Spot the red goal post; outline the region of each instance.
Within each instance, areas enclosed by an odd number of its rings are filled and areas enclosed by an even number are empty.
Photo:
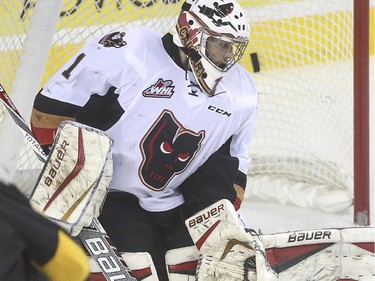
[[[248,15],[252,31],[249,46],[241,64],[252,73],[258,88],[260,101],[259,116],[254,139],[248,151],[254,161],[249,175],[247,196],[333,212],[354,206],[354,223],[367,226],[370,221],[369,194],[369,70],[368,66],[369,52],[369,0],[239,0]],[[173,30],[175,18],[181,5],[180,0],[62,0],[58,1],[42,0],[4,0],[0,9],[1,22],[0,29],[0,81],[10,94],[23,115],[27,120],[36,90],[91,37],[99,37],[111,31],[137,25],[146,25],[163,33]],[[0,142],[9,146],[1,152],[9,152],[9,157],[2,157],[1,167],[12,167],[12,161],[20,174],[39,168],[32,152],[18,148],[16,144],[9,141],[14,130],[3,120],[0,124]],[[27,176],[16,176],[16,181],[23,178],[21,185],[32,182]],[[7,114],[0,113],[4,120]]]
[[[370,135],[369,131],[370,125],[369,117],[370,108],[369,87],[370,83],[369,78],[369,65],[370,43],[369,38],[370,30],[370,21],[369,0],[363,1],[355,1],[354,12],[354,68],[354,150],[354,223],[361,225],[370,225]]]

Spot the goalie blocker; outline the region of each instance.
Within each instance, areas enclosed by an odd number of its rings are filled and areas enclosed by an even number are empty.
[[[112,157],[111,152],[112,140],[102,132],[93,128],[71,121],[66,121],[61,124],[58,130],[53,147],[46,163],[43,168],[33,192],[31,196],[31,201],[35,207],[43,212],[66,230],[70,234],[74,236],[78,235],[82,228],[90,225],[93,218],[98,216],[100,212],[108,190],[108,187],[112,178]]]

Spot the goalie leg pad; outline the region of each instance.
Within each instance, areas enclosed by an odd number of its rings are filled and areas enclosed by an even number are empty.
[[[166,256],[166,264],[169,281],[194,281],[198,262],[200,256],[198,250],[193,246],[187,246],[189,247],[184,247],[167,251]]]
[[[156,271],[152,258],[150,254],[146,252],[136,252],[134,253],[121,253],[121,255],[123,259],[127,265],[130,270],[133,277],[137,278],[137,280],[148,281],[159,281]]]
[[[57,132],[54,144],[48,159],[40,175],[31,197],[31,201],[34,206],[55,221],[73,236],[77,235],[83,227],[90,225],[93,218],[98,216],[100,212],[105,198],[108,191],[108,187],[112,178],[112,157],[111,150],[113,141],[101,131],[72,121],[66,121],[61,124]]]

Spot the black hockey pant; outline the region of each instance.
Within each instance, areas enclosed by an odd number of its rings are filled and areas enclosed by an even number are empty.
[[[128,193],[122,192],[109,192],[99,219],[107,233],[120,252],[148,252],[152,258],[160,281],[168,280],[165,262],[165,255],[167,250],[194,245],[184,223],[183,206],[164,212],[148,212],[141,208],[136,197]]]

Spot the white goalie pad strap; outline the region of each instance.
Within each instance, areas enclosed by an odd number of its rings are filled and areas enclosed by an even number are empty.
[[[262,247],[258,246],[259,241],[255,240],[252,235],[245,231],[232,204],[227,200],[220,200],[186,220],[186,225],[193,240],[198,250],[202,256],[197,272],[197,280],[202,281],[216,280],[241,281],[247,278],[251,281],[260,280],[277,280],[277,277],[267,264]],[[245,271],[245,261],[248,266]]]
[[[167,251],[165,259],[166,260],[166,264],[169,281],[195,281],[195,275],[197,267],[198,262],[200,255],[195,246],[188,246],[190,247],[185,247],[174,249]]]
[[[147,281],[159,281],[156,271],[152,258],[150,254],[146,252],[136,252],[134,253],[121,253],[121,256],[127,265],[131,272],[131,275],[138,280]]]
[[[375,227],[364,227],[362,228],[356,227],[354,228],[341,229],[341,254],[340,258],[341,262],[341,276],[348,276],[351,278],[361,280],[375,280]]]
[[[58,223],[73,236],[77,235],[83,227],[90,225],[93,218],[98,216],[107,193],[110,182],[112,178],[112,156],[111,152],[112,144],[112,140],[101,131],[72,121],[62,122],[59,128],[49,157],[39,177],[38,181],[31,197],[31,203],[36,207]]]
[[[272,281],[279,280],[278,274],[272,269],[268,260],[267,259],[264,245],[259,236],[254,230],[248,228],[247,232],[252,236],[253,242],[252,240],[252,245],[253,245],[256,253],[255,257],[256,267],[256,280],[261,281]]]

